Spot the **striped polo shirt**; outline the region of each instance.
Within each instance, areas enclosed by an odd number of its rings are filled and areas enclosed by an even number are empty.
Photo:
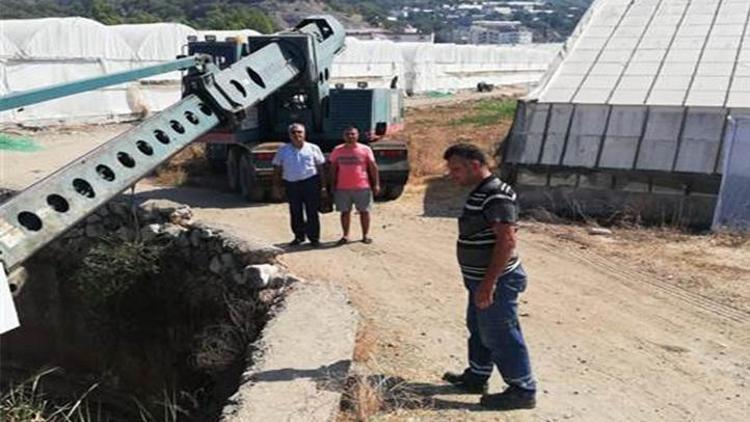
[[[502,182],[497,176],[493,175],[483,180],[469,195],[464,206],[462,214],[459,218],[459,235],[457,243],[457,256],[463,277],[468,281],[482,281],[491,260],[496,238],[491,226],[496,222],[502,222],[516,224],[518,220],[518,209],[516,201],[516,194],[509,185]],[[521,262],[515,251],[501,274],[504,275],[514,270]]]

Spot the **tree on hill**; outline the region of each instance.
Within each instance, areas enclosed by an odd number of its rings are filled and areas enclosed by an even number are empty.
[[[106,25],[114,25],[123,23],[122,18],[117,13],[110,3],[104,0],[92,0],[90,6],[90,14],[92,18]]]
[[[273,21],[265,14],[261,11],[255,8],[242,5],[233,5],[225,6],[213,5],[207,12],[205,18],[198,20],[198,27],[202,29],[241,29],[248,28],[253,29],[262,33],[271,33],[276,29]]]
[[[78,16],[90,18],[108,25],[127,23],[175,22],[187,24],[198,29],[253,29],[263,33],[273,32],[277,27],[273,20],[261,9],[252,5],[260,2],[253,0],[0,0],[0,19],[24,19],[50,17]]]

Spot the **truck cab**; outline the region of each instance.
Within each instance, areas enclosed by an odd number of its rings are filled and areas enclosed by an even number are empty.
[[[372,148],[380,171],[381,187],[380,199],[396,199],[403,191],[409,173],[408,152],[404,142],[389,138],[403,129],[403,92],[395,88],[370,88],[361,83],[355,88],[346,88],[341,85],[330,86],[330,63],[318,63],[315,68],[306,69],[296,79],[269,95],[255,106],[245,110],[243,119],[235,122],[227,122],[198,139],[206,144],[206,157],[214,171],[226,173],[228,187],[252,201],[281,200],[284,193],[272,188],[273,167],[271,161],[277,150],[287,140],[287,126],[292,123],[303,123],[307,129],[307,141],[317,144],[327,156],[342,140],[343,129],[350,125],[359,128],[360,142]],[[188,54],[205,54],[210,56],[215,66],[222,68],[228,67],[245,56],[283,38],[300,45],[299,51],[305,51],[305,41],[298,33],[283,33],[220,41],[212,39],[189,41]],[[183,81],[183,87],[189,86],[190,77],[196,77],[189,72]]]

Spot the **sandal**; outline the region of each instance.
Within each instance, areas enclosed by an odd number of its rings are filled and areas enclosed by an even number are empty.
[[[336,244],[340,246],[348,243],[348,239],[346,237],[342,237],[342,238],[338,240]]]
[[[362,240],[362,243],[367,244],[371,244],[373,242],[372,238],[368,237],[364,237]]]

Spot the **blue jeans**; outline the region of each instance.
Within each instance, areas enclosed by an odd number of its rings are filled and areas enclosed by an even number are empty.
[[[469,369],[479,380],[486,380],[490,377],[494,363],[506,384],[528,390],[536,391],[536,384],[531,370],[529,354],[522,333],[517,313],[519,294],[525,290],[527,283],[527,276],[520,264],[516,269],[497,280],[493,304],[482,311],[474,305],[474,294],[480,282],[464,280],[469,294],[466,321],[470,334],[468,345]]]

